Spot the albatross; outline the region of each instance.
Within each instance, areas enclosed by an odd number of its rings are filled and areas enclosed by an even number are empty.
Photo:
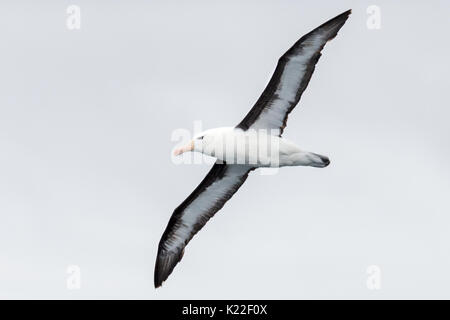
[[[237,126],[209,129],[197,135],[185,146],[174,150],[174,155],[180,155],[186,152],[199,152],[217,159],[206,176],[192,193],[175,209],[171,217],[159,243],[155,267],[154,280],[155,288],[160,287],[172,272],[174,268],[182,258],[186,246],[193,237],[224,205],[236,192],[246,180],[250,172],[261,167],[308,166],[323,168],[330,164],[328,157],[303,150],[282,136],[289,114],[298,103],[310,80],[325,44],[335,37],[350,15],[352,10],[348,10],[316,28],[302,37],[279,58],[275,71],[265,89],[250,111]],[[271,151],[263,153],[262,149]],[[230,141],[233,146],[229,149]],[[242,148],[236,147],[241,144]]]

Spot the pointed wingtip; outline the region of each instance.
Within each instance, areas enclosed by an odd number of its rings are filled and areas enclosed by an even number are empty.
[[[348,18],[351,13],[352,13],[352,9],[350,9],[338,15],[324,23],[321,27],[331,25],[338,24],[343,25]]]
[[[173,271],[175,267],[182,258],[184,253],[184,249],[178,249],[178,252],[169,252],[162,250],[158,251],[157,257],[155,265],[154,278],[154,283],[155,289],[161,287],[163,283],[169,276]]]
[[[162,279],[162,277],[160,275],[159,269],[158,271],[156,267],[155,266],[154,281],[154,285],[155,289],[156,289],[162,286],[162,284],[165,279]]]
[[[346,21],[351,13],[352,13],[352,9],[350,9],[340,14],[333,18],[329,21],[327,23],[334,21]]]
[[[329,33],[327,41],[328,41],[334,38],[337,34],[340,29],[345,23],[349,17],[349,16],[352,12],[352,9],[349,9],[324,23],[306,35],[304,37],[318,30],[328,30]]]
[[[158,255],[155,266],[154,277],[154,284],[155,288],[157,288],[161,287],[162,283],[166,280],[172,271],[173,267],[171,268],[168,260],[167,257],[159,254]]]
[[[348,16],[352,13],[352,9],[349,9],[345,11],[337,16],[336,18],[339,17],[344,16]]]

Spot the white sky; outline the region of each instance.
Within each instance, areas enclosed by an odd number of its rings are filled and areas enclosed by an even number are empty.
[[[336,298],[449,298],[450,239],[449,100],[448,89],[450,48],[448,40],[450,2],[442,1],[212,1],[99,1],[69,1],[3,1],[0,7],[0,86],[0,298],[140,298],[144,299],[193,298],[263,298],[267,299]],[[305,149],[329,156],[332,164],[325,169],[307,168],[283,168],[274,176],[251,175],[242,188],[189,244],[183,259],[161,289],[153,289],[153,270],[158,241],[174,208],[193,190],[209,169],[208,165],[175,165],[170,161],[171,133],[179,127],[191,130],[195,120],[202,120],[204,129],[237,124],[257,100],[273,71],[278,57],[305,33],[351,7],[354,12],[336,38],[326,46],[310,84],[299,105],[290,116],[285,136]],[[66,26],[66,7],[72,3],[81,7],[81,30],[69,31]],[[66,268],[73,263],[81,268],[81,290],[66,289]],[[381,30],[368,30],[366,7],[375,4],[381,8]],[[368,290],[366,268],[373,264],[381,268],[381,290]]]

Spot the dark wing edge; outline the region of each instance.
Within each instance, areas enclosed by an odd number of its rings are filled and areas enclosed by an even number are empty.
[[[249,112],[236,127],[245,131],[252,127],[260,118],[264,111],[267,113],[267,117],[272,117],[275,119],[268,119],[257,125],[255,129],[279,129],[279,136],[281,136],[286,125],[288,116],[300,100],[301,96],[308,84],[315,69],[315,66],[321,55],[321,51],[327,42],[334,38],[340,29],[345,23],[351,13],[350,9],[324,23],[299,39],[283,56],[279,58],[277,66],[267,86],[255,104]],[[297,80],[287,77],[291,84],[282,83],[283,75],[286,77],[289,72],[294,70],[287,70],[292,67],[298,66],[299,62],[293,63],[296,58],[301,58],[305,59],[301,66],[304,70],[300,68],[296,73]],[[280,89],[286,91],[290,94],[294,95],[294,99],[289,99],[278,94]],[[274,112],[266,112],[272,108]],[[289,87],[286,90],[283,86]],[[316,44],[314,41],[320,41]]]
[[[224,163],[215,163],[207,175],[197,187],[174,211],[165,230],[159,243],[154,275],[154,282],[155,288],[159,288],[172,272],[177,263],[182,259],[185,247],[193,237],[207,222],[215,213],[221,209],[224,205],[234,194],[246,180],[250,171],[255,169],[247,166],[235,165],[228,165]]]

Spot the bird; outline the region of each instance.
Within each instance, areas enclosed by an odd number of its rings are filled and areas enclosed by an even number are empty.
[[[199,152],[216,158],[216,161],[206,176],[191,194],[175,209],[159,242],[154,274],[154,285],[157,289],[167,279],[183,256],[186,246],[193,237],[224,205],[236,192],[246,180],[250,172],[262,167],[307,166],[323,168],[330,164],[329,158],[315,153],[304,151],[282,136],[289,114],[298,103],[310,80],[325,44],[335,37],[351,13],[350,9],[329,20],[300,38],[297,42],[280,57],[274,72],[262,94],[248,113],[236,127],[223,127],[206,130],[194,136],[188,144],[173,151],[175,156],[188,152]],[[224,141],[232,141],[233,145],[241,143],[245,148],[234,147],[233,152],[224,151]],[[265,144],[270,150],[259,157],[258,149],[262,149]]]

